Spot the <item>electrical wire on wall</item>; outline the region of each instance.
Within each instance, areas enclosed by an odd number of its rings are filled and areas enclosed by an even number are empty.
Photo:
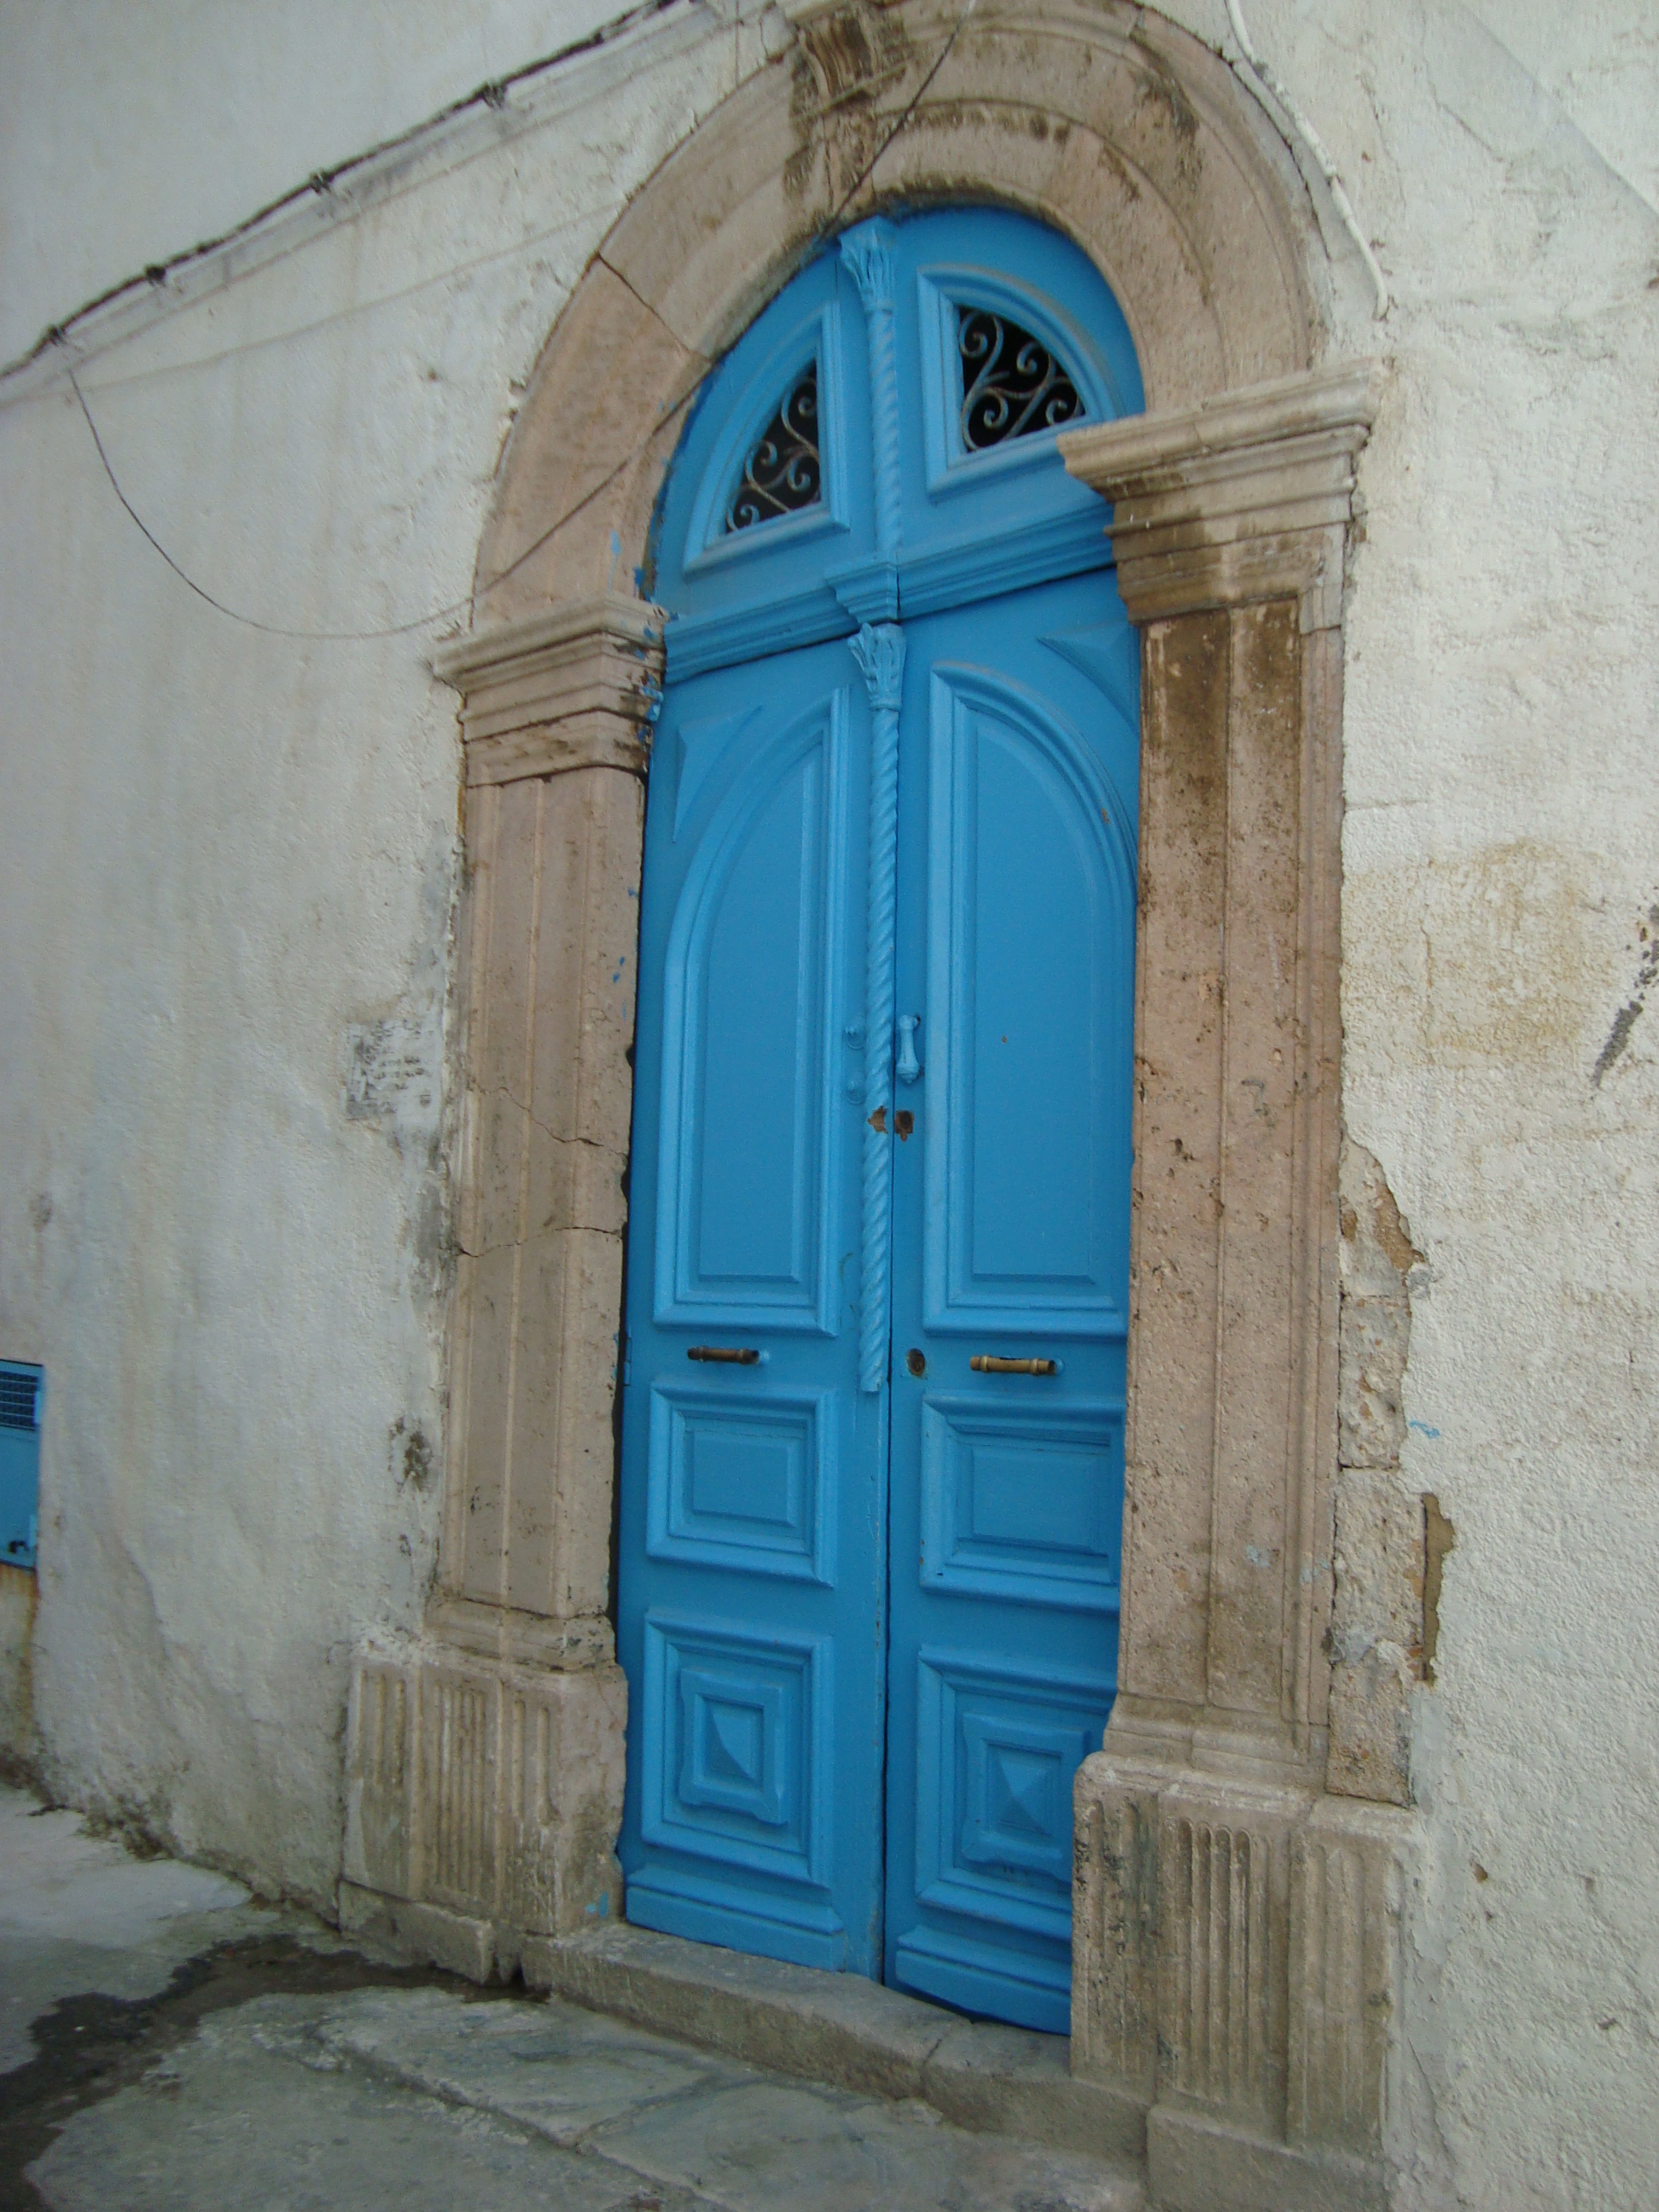
[[[1226,0],[1229,21],[1245,68],[1230,60],[1230,66],[1248,82],[1246,70],[1255,81],[1249,88],[1260,96],[1264,91],[1280,109],[1324,179],[1340,219],[1360,253],[1374,288],[1376,319],[1387,315],[1390,303],[1386,279],[1371,246],[1363,232],[1340,174],[1316,129],[1283,83],[1255,50],[1243,20],[1240,0]]]
[[[665,426],[681,416],[730,349],[713,356],[701,356],[702,365],[685,389],[656,419],[643,437],[595,483],[506,565],[462,598],[396,623],[365,629],[329,630],[270,623],[224,604],[185,569],[148,526],[125,491],[109,457],[71,359],[65,361],[66,373],[111,489],[131,521],[180,582],[209,607],[232,622],[268,635],[309,642],[370,642],[404,635],[470,611],[476,596],[489,592],[524,565],[635,463]],[[911,97],[811,237],[809,252],[832,234],[884,155],[914,116],[975,9],[976,0],[968,0]],[[418,129],[424,131],[478,103],[500,107],[511,85],[541,74],[574,54],[586,52],[672,5],[674,0],[647,0],[647,4],[630,9],[592,36],[469,96]],[[364,155],[271,203],[228,236],[240,236],[276,211],[374,156]],[[70,345],[69,325],[49,330],[37,350]],[[131,287],[123,285],[82,310],[73,321]],[[183,258],[195,260],[226,240]]]
[[[65,370],[105,474],[119,504],[140,534],[185,586],[222,617],[265,635],[307,642],[371,642],[404,635],[469,612],[477,594],[489,592],[530,560],[628,471],[665,426],[680,417],[725,355],[710,357],[634,447],[506,565],[466,595],[398,623],[361,629],[325,629],[270,622],[226,605],[186,570],[146,523],[121,485],[70,358]],[[324,190],[365,163],[479,104],[499,110],[511,88],[608,43],[667,11],[677,0],[644,0],[579,41],[459,100],[416,130],[311,179],[262,209],[223,238],[179,258],[193,262],[252,229],[309,192]],[[1362,257],[1374,289],[1377,318],[1386,315],[1390,301],[1384,275],[1363,232],[1336,167],[1313,124],[1253,45],[1238,0],[1226,0],[1229,20],[1243,61],[1229,64],[1258,97],[1268,97],[1279,106],[1328,185],[1337,214]],[[833,234],[884,155],[909,123],[974,12],[976,0],[968,0],[911,97],[812,237],[813,246]],[[118,287],[46,333],[35,352],[70,346],[73,324],[137,285],[164,279],[173,263]],[[450,273],[461,276],[476,264],[470,263]]]
[[[336,187],[385,157],[405,149],[473,109],[502,110],[513,89],[552,73],[571,61],[595,52],[681,4],[681,0],[636,0],[636,3],[578,39],[496,79],[488,81],[416,125],[331,167],[313,173],[222,234],[139,272],[94,296],[59,323],[49,325],[27,355],[0,369],[0,380],[64,342],[84,319],[126,296],[163,283],[170,276],[257,233],[267,222],[313,196],[334,194]]]

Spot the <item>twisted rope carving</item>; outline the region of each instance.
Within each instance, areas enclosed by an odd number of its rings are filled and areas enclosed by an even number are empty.
[[[898,718],[905,651],[904,635],[896,623],[863,626],[849,646],[866,680],[872,708],[868,902],[866,940],[865,1127],[863,1132],[860,1390],[878,1394],[886,1381],[890,1298],[891,1139],[889,1130],[894,1026],[898,751]],[[874,220],[858,226],[842,240],[842,255],[858,287],[866,317],[869,353],[877,551],[885,560],[895,558],[900,538],[899,431],[893,307],[892,226]]]
[[[896,624],[865,625],[848,643],[869,690],[872,720],[869,811],[869,883],[866,941],[865,1121],[862,1158],[861,1286],[860,1391],[877,1394],[886,1382],[890,1291],[891,1137],[887,1127],[891,1101],[891,1055],[894,1029],[898,753],[898,715],[905,652],[904,635]]]
[[[872,392],[872,450],[875,484],[875,517],[878,555],[890,559],[896,554],[900,534],[899,430],[892,304],[889,300],[870,317],[869,332]]]
[[[896,552],[900,534],[899,432],[893,308],[892,227],[878,220],[858,226],[842,238],[842,258],[854,277],[866,314],[870,364],[877,552],[883,558],[892,558]]]

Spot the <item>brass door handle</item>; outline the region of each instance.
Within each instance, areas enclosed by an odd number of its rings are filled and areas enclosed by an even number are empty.
[[[983,1353],[971,1355],[969,1364],[972,1371],[984,1373],[1053,1376],[1059,1372],[1058,1362],[1051,1358],[1007,1358]]]

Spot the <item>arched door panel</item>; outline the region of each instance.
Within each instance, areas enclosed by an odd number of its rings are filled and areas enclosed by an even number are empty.
[[[841,683],[759,747],[725,744],[727,801],[701,840],[670,934],[663,966],[664,1048],[655,1310],[656,1321],[738,1327],[763,1311],[770,1326],[834,1333],[833,1227],[835,1017],[842,999],[838,967],[848,933],[846,791],[852,690]],[[678,725],[681,771],[714,772],[696,750],[773,720],[772,708]],[[729,782],[740,751],[746,769],[735,788]],[[727,674],[724,689],[744,689],[742,677]]]

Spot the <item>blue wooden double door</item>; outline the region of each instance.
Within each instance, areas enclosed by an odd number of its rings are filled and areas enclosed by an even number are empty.
[[[1133,347],[1110,290],[1075,248],[1024,217],[981,209],[862,224],[805,269],[712,376],[669,477],[659,514],[653,594],[669,611],[667,677],[648,781],[631,1182],[619,1539],[618,1645],[632,1699],[623,1859],[629,1919],[709,1942],[874,1977],[977,2014],[1058,2032],[1069,2025],[1073,1775],[1100,1737],[1114,1697],[1121,1535],[1138,742],[1138,649],[1115,591],[1099,505],[1063,472],[1057,429],[1141,406]]]

